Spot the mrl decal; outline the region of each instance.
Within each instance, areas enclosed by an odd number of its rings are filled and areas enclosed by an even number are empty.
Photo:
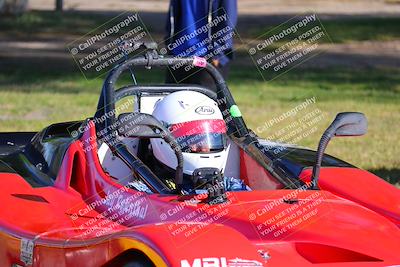
[[[237,258],[228,260],[224,257],[220,257],[222,258],[197,258],[192,261],[194,262],[191,262],[187,260],[181,260],[181,267],[244,267],[263,266],[262,263],[255,260],[248,260]]]

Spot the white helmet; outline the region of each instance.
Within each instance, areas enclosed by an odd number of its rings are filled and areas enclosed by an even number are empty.
[[[170,131],[176,139],[182,150],[184,159],[184,165],[183,170],[185,174],[191,175],[195,169],[204,167],[213,168],[217,168],[223,171],[226,161],[229,148],[226,141],[226,124],[216,102],[208,97],[200,93],[192,91],[179,91],[170,94],[155,104],[155,108],[153,112],[153,116],[163,123]],[[165,165],[176,170],[177,162],[176,156],[170,146],[161,139],[151,139],[151,143],[154,155],[156,159]]]

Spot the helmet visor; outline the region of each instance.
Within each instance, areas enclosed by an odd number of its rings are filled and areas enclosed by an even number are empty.
[[[169,129],[172,134],[177,140],[177,141],[180,146],[182,151],[186,153],[206,153],[215,152],[223,150],[226,146],[226,125],[224,120],[218,119],[214,119],[212,120],[200,120],[194,121],[175,124],[171,125]]]

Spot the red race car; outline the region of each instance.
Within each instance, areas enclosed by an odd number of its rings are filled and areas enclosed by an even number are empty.
[[[331,137],[363,135],[368,125],[363,114],[351,112],[339,114],[321,138],[318,151],[262,140],[247,128],[225,82],[214,67],[201,58],[173,58],[160,56],[155,49],[148,46],[143,55],[126,60],[110,71],[103,85],[96,114],[84,121],[52,124],[39,133],[0,133],[0,204],[0,266],[169,266],[194,267],[269,266],[400,266],[400,197],[399,190],[370,173],[323,153]],[[198,68],[209,73],[216,83],[216,90],[189,84],[131,85],[115,89],[120,74],[132,67],[162,67],[175,65]]]

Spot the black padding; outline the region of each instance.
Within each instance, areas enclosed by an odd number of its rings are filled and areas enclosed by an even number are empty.
[[[123,98],[123,97],[130,96],[134,95],[139,96],[143,94],[154,94],[171,93],[181,91],[193,91],[201,93],[207,96],[217,102],[217,94],[212,90],[199,85],[187,84],[161,84],[159,85],[131,85],[123,87],[115,91],[115,102]]]
[[[123,113],[118,116],[117,125],[118,123],[117,131],[120,136],[128,137],[145,138],[162,138],[162,134],[161,130],[165,127],[156,119],[152,115],[143,113]]]

